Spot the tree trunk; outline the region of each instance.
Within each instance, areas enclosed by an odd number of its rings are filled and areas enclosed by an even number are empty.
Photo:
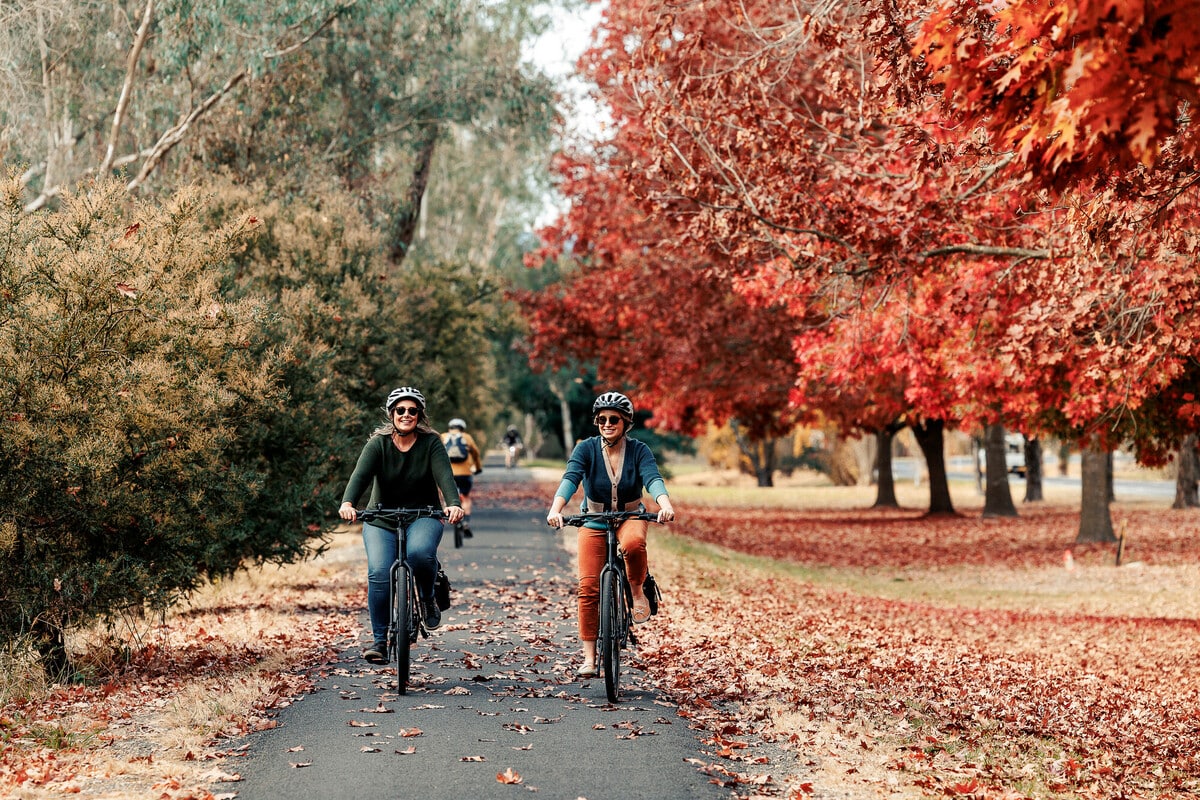
[[[388,244],[390,261],[395,266],[400,266],[410,251],[419,219],[423,200],[428,184],[434,154],[441,128],[435,123],[425,123],[422,127],[420,144],[416,152],[411,181],[403,204],[393,217]]]
[[[1080,528],[1075,541],[1079,543],[1104,542],[1116,542],[1110,509],[1108,478],[1109,472],[1109,454],[1097,449],[1094,443],[1081,452],[1081,511]]]
[[[985,431],[986,465],[985,505],[982,513],[982,517],[1014,517],[1018,516],[1012,497],[1008,478],[1005,435],[1004,427],[999,424],[988,425]]]
[[[1196,434],[1190,434],[1182,440],[1177,456],[1176,496],[1172,508],[1179,509],[1200,507],[1200,493],[1198,493],[1198,481],[1200,481],[1200,453],[1198,453],[1198,438]]]
[[[1109,503],[1115,502],[1114,479],[1114,467],[1113,452],[1107,452],[1105,460],[1105,478],[1106,496]]]
[[[877,443],[877,496],[873,508],[898,508],[899,504],[896,497],[894,477],[892,463],[892,445],[895,434],[900,429],[896,426],[889,425],[876,433]]]
[[[566,390],[561,389],[555,380],[549,380],[547,386],[559,401],[562,420],[562,431],[565,457],[569,458],[573,450],[575,444],[571,414]]]
[[[929,514],[955,514],[948,487],[944,454],[944,420],[927,420],[912,427],[917,441],[925,458],[930,480],[930,497]]]
[[[985,471],[986,467],[985,458],[981,455],[984,451],[985,444],[983,438],[978,436],[971,436],[973,462],[975,469],[977,487],[977,491],[981,494],[985,494]]]
[[[64,682],[70,678],[70,663],[65,644],[65,636],[61,627],[38,620],[33,623],[33,639],[35,648],[39,654],[44,672],[51,682]]]
[[[1038,502],[1044,500],[1042,474],[1042,448],[1039,438],[1026,438],[1024,450],[1026,470],[1026,490],[1023,502]]]
[[[776,465],[775,450],[775,441],[772,437],[765,440],[753,441],[744,436],[737,420],[733,419],[729,422],[740,451],[746,456],[756,477],[757,485],[761,487],[773,487],[773,474]]]

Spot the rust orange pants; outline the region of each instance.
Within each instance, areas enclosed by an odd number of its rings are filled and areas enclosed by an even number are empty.
[[[586,641],[597,640],[599,623],[599,577],[606,560],[606,531],[580,527],[578,531],[578,608],[580,639]],[[643,583],[647,574],[646,536],[649,522],[643,520],[627,520],[618,528],[617,537],[620,548],[625,555],[628,577],[631,584],[636,587]]]

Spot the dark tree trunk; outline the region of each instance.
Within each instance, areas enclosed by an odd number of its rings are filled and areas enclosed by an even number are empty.
[[[1025,439],[1024,453],[1026,470],[1026,490],[1023,502],[1036,502],[1044,500],[1042,474],[1042,448],[1039,438]]]
[[[1005,434],[1004,426],[994,423],[985,429],[986,471],[985,505],[982,513],[982,517],[1014,517],[1018,516],[1012,497],[1008,479]]]
[[[400,266],[410,251],[419,219],[422,202],[428,185],[434,153],[440,132],[439,126],[435,123],[427,123],[422,126],[420,143],[415,158],[411,181],[402,205],[394,215],[389,236],[388,248],[390,261],[395,266]]]
[[[876,433],[877,443],[877,497],[873,507],[878,508],[898,508],[899,504],[896,498],[892,456],[892,445],[895,434],[903,427],[896,425],[889,425]]]
[[[1069,465],[1071,453],[1071,448],[1067,443],[1063,442],[1059,445],[1058,453],[1059,457],[1059,475],[1066,477],[1069,473]]]
[[[955,514],[950,495],[945,467],[944,448],[944,422],[940,420],[926,420],[920,424],[912,426],[915,437],[923,453],[929,473],[930,485],[930,497],[929,514]]]
[[[736,420],[730,420],[730,424],[740,451],[746,456],[756,477],[757,485],[761,487],[773,487],[773,474],[776,468],[776,444],[773,438],[754,441],[743,435],[741,428]]]
[[[1190,434],[1182,440],[1177,456],[1177,468],[1176,495],[1172,508],[1179,509],[1200,507],[1200,493],[1198,493],[1198,481],[1200,481],[1200,453],[1197,448],[1198,444],[1198,438],[1196,434]]]
[[[1081,513],[1080,528],[1076,539],[1076,543],[1105,542],[1116,542],[1110,510],[1109,487],[1109,454],[1096,449],[1097,445],[1093,444],[1082,451],[1081,494]]]
[[[1114,479],[1114,462],[1112,452],[1107,452],[1105,460],[1105,479],[1106,495],[1108,503],[1115,502]]]
[[[65,682],[70,676],[70,663],[66,648],[64,632],[60,627],[43,622],[39,620],[33,624],[33,639],[35,648],[39,654],[44,672],[49,680],[53,682]]]

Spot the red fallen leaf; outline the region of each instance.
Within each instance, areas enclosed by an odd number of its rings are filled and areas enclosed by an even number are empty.
[[[509,785],[521,784],[523,781],[522,777],[510,767],[503,772],[497,774],[497,780],[504,784],[511,784]]]
[[[406,729],[402,728],[398,731],[400,736],[406,738],[415,737],[423,735],[423,731],[418,728]]]
[[[122,296],[129,298],[136,298],[137,294],[136,289],[128,284],[121,282],[122,283],[117,283],[115,287]]]
[[[128,239],[136,233],[140,228],[140,223],[133,223],[127,227],[124,234],[124,238]]]

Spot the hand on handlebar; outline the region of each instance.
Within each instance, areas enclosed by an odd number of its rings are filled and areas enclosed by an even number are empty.
[[[346,502],[341,505],[338,512],[339,517],[344,520],[350,522],[355,522],[357,514],[353,504]]]
[[[453,524],[457,523],[465,516],[465,512],[461,506],[448,506],[443,509],[447,521]]]
[[[563,527],[563,516],[561,512],[551,512],[547,514],[546,520],[548,525],[559,530]]]
[[[657,516],[657,522],[663,524],[675,520],[675,513],[672,505],[668,502],[663,502],[660,506]]]

